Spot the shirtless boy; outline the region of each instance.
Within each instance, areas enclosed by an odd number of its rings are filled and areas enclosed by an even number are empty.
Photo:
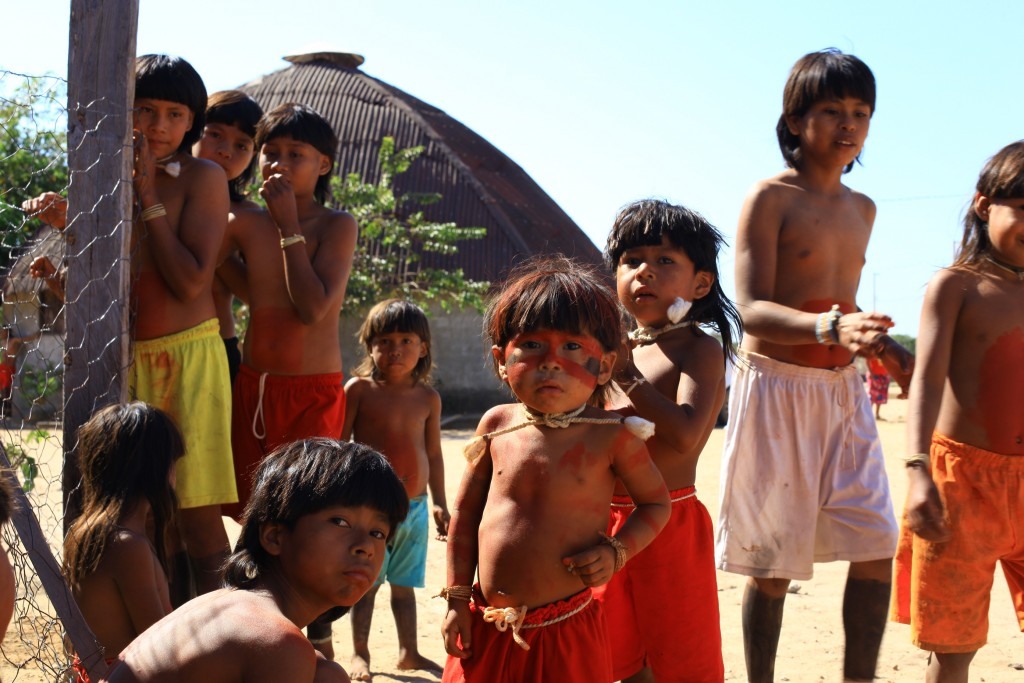
[[[875,216],[875,203],[841,183],[843,173],[851,169],[864,145],[875,104],[875,80],[869,68],[856,57],[829,50],[805,55],[792,67],[776,132],[789,169],[755,185],[745,203],[738,226],[736,266],[737,298],[745,330],[731,395],[723,466],[721,512],[716,549],[719,569],[750,576],[743,601],[744,646],[749,680],[755,683],[772,681],[785,597],[790,580],[811,578],[814,562],[850,561],[842,616],[846,633],[844,673],[847,680],[872,681],[886,617],[897,531],[876,427],[860,376],[851,362],[855,355],[898,354],[903,349],[883,335],[894,324],[887,315],[859,310],[854,301]]]
[[[349,683],[343,668],[318,656],[299,630],[328,608],[353,605],[371,585],[382,564],[386,541],[408,511],[403,487],[384,457],[364,445],[319,438],[290,443],[263,461],[234,553],[227,562],[224,579],[228,587],[199,597],[154,624],[127,647],[106,679],[110,683],[276,683],[283,681],[302,683]]]
[[[592,587],[605,584],[630,558],[649,544],[669,517],[668,492],[641,439],[616,415],[593,406],[593,399],[601,400],[612,373],[621,330],[617,301],[592,272],[566,258],[529,261],[519,268],[489,306],[484,323],[499,377],[507,383],[520,403],[497,406],[486,413],[467,449],[468,463],[454,507],[449,538],[446,588],[441,593],[449,601],[442,632],[449,656],[442,681],[574,681],[591,683],[611,680],[611,664],[601,607],[592,599]],[[637,506],[615,537],[603,534],[617,477]],[[633,416],[631,424],[650,424]],[[478,571],[479,584],[471,586]]]

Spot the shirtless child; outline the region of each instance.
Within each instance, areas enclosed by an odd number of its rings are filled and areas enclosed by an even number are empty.
[[[254,470],[264,456],[279,445],[311,436],[339,438],[344,420],[345,401],[338,323],[357,238],[357,224],[349,214],[324,207],[338,141],[327,121],[309,107],[285,103],[264,116],[257,129],[256,140],[263,183],[260,192],[268,208],[238,207],[229,224],[224,252],[239,251],[244,261],[244,293],[250,305],[250,320],[243,347],[243,362],[233,388],[232,442],[239,504],[226,510],[237,517],[248,499]],[[325,646],[330,642],[329,622],[311,629],[311,638]],[[227,284],[235,288],[237,283],[228,272]]]
[[[398,669],[441,671],[441,666],[421,655],[418,649],[415,588],[424,588],[430,520],[432,515],[438,540],[446,540],[450,517],[446,501],[440,433],[441,397],[429,384],[432,366],[429,323],[423,310],[409,301],[390,299],[376,304],[369,312],[357,335],[367,355],[346,387],[346,418],[341,438],[357,440],[378,450],[388,459],[403,482],[410,499],[410,512],[389,546],[385,563],[375,585],[351,610],[354,652],[349,670],[354,681],[371,680],[369,636],[376,592],[385,580],[389,583],[392,609],[399,640]],[[427,488],[433,501],[433,515],[429,511]]]
[[[875,103],[875,80],[869,68],[857,58],[830,49],[806,55],[798,61],[788,77],[777,135],[789,169],[756,185],[745,202],[737,231],[736,286],[745,332],[731,392],[721,488],[721,512],[716,549],[719,569],[750,576],[743,601],[743,626],[747,673],[752,683],[772,682],[785,598],[790,579],[810,579],[814,562],[850,561],[842,618],[846,633],[844,673],[847,680],[872,681],[885,622],[897,531],[877,430],[853,357],[883,352],[902,360],[903,349],[883,335],[894,324],[886,314],[858,310],[855,299],[876,209],[870,198],[841,183],[863,149]]]
[[[486,413],[467,449],[468,464],[456,500],[450,528],[446,588],[441,591],[449,603],[442,630],[448,657],[442,681],[550,681],[590,683],[611,680],[611,663],[601,607],[593,600],[591,588],[605,584],[631,557],[648,545],[669,518],[668,494],[663,480],[634,429],[652,426],[639,418],[625,418],[593,406],[602,399],[613,368],[621,330],[617,301],[590,270],[565,258],[529,261],[516,270],[489,306],[484,323],[498,374],[521,403],[497,406]],[[618,477],[637,506],[615,537],[605,535],[609,503]],[[471,585],[479,570],[479,585]]]
[[[226,566],[224,580],[228,587],[197,598],[154,624],[127,647],[106,679],[110,683],[210,683],[349,682],[343,668],[318,656],[299,629],[330,608],[353,605],[371,585],[382,564],[386,541],[407,512],[407,500],[403,487],[384,457],[364,445],[319,438],[291,443],[268,457],[260,466],[257,484],[244,514],[241,535]]]

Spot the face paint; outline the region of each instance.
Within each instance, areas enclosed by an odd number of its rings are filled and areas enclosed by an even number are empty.
[[[525,370],[535,370],[547,365],[555,365],[568,375],[594,388],[601,371],[601,360],[603,353],[598,342],[588,335],[579,335],[544,329],[540,329],[518,335],[506,345],[506,367],[510,380]],[[524,367],[512,369],[517,364]]]

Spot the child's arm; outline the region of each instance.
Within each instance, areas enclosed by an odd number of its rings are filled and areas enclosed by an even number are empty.
[[[449,529],[447,551],[447,586],[472,586],[478,563],[478,531],[490,485],[493,467],[489,444],[485,453],[467,465],[453,507]],[[468,601],[452,597],[448,601],[448,610],[442,623],[442,634],[447,653],[458,658],[466,658],[472,656],[471,627],[471,617]],[[478,427],[476,434],[481,435],[490,431],[491,422],[486,414]]]
[[[139,634],[171,612],[166,583],[162,586],[157,585],[158,577],[165,577],[151,547],[146,539],[133,533],[115,532],[108,543],[104,559],[109,558],[112,575],[120,593],[134,630]]]
[[[627,561],[651,542],[666,524],[671,513],[670,500],[664,480],[658,469],[651,459],[644,443],[630,434],[624,429],[611,447],[612,457],[612,467],[616,476],[621,480],[635,505],[635,509],[614,538],[625,546]],[[586,586],[593,587],[603,585],[611,579],[615,569],[616,550],[610,545],[602,542],[574,555],[562,559],[563,563],[577,574]]]
[[[194,170],[191,174],[189,192],[182,207],[177,231],[165,214],[145,221],[146,237],[157,270],[173,294],[182,302],[189,302],[210,293],[210,285],[225,231],[230,205],[224,171],[214,163],[193,158]],[[138,150],[135,166],[134,184],[142,212],[162,202],[155,188],[156,163],[145,136],[137,134],[136,143]]]
[[[345,414],[340,439],[344,441],[352,440],[355,419],[358,414],[363,385],[365,384],[366,380],[360,377],[353,377],[346,383],[344,388],[345,396]]]
[[[933,433],[938,417],[952,353],[952,343],[955,326],[963,301],[964,288],[953,271],[943,270],[936,274],[928,286],[923,304],[917,344],[919,362],[911,381],[910,403],[908,409],[908,453],[928,457]],[[944,518],[944,509],[927,462],[908,463],[909,484],[905,508],[909,525],[912,531],[928,541],[948,541],[949,531]]]
[[[306,325],[317,323],[330,314],[336,315],[341,307],[352,263],[358,231],[355,221],[348,213],[331,211],[329,219],[330,223],[321,233],[318,247],[311,260],[306,249],[298,243],[283,248],[286,285],[289,297],[300,319]],[[265,200],[270,214],[284,239],[302,234],[292,186],[286,177],[276,174],[266,180],[260,190],[260,194]]]
[[[45,256],[39,256],[30,264],[29,271],[31,276],[36,279],[42,279],[46,285],[61,302],[65,301],[65,297],[64,274],[60,273],[49,258]]]
[[[37,197],[22,202],[22,210],[31,217],[36,218],[58,230],[62,230],[66,227],[67,201],[63,196],[54,192],[45,192]]]
[[[819,312],[806,312],[776,303],[777,256],[785,206],[783,195],[765,183],[760,183],[744,203],[737,231],[735,264],[737,301],[745,331],[760,339],[778,344],[792,345],[813,344],[817,342],[815,333]],[[892,327],[891,318],[879,313],[859,311],[843,315],[839,324],[839,343],[855,354],[867,354],[880,334]],[[874,204],[864,196],[864,220],[873,225],[875,214]]]
[[[440,395],[430,388],[430,395],[431,409],[425,427],[425,442],[428,461],[428,485],[433,506],[433,516],[436,528],[436,539],[443,541],[447,539],[448,529],[451,518],[447,505],[445,487],[444,463],[441,445],[440,422],[442,405]]]
[[[628,397],[639,416],[655,423],[657,437],[671,448],[681,454],[699,456],[700,442],[710,421],[714,419],[720,407],[717,403],[718,394],[724,378],[724,355],[720,344],[714,338],[706,337],[695,344],[692,352],[676,366],[681,368],[674,397],[666,396],[649,382],[635,384]],[[643,376],[630,359],[617,380],[620,386],[629,386],[634,380]]]

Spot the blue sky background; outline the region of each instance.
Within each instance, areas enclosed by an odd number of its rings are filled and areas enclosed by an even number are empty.
[[[317,48],[364,54],[364,71],[439,107],[489,140],[529,172],[600,247],[618,209],[630,200],[653,195],[700,210],[732,240],[743,197],[754,182],[784,168],[774,135],[784,81],[793,62],[806,52],[833,46],[860,56],[873,70],[878,83],[878,103],[861,166],[847,176],[848,185],[870,195],[878,204],[878,216],[859,292],[859,305],[889,313],[898,322],[894,332],[916,336],[921,298],[931,273],[950,262],[962,231],[960,221],[983,162],[1002,146],[1024,136],[1020,41],[1024,3],[976,1],[972,3],[864,0],[860,2],[633,2],[522,0],[518,2],[293,0],[288,2],[216,0],[141,0],[137,52],[166,52],[184,56],[197,68],[211,91],[235,86],[288,65],[279,58]],[[51,72],[66,77],[69,0],[6,2],[0,69],[35,75]],[[733,294],[732,249],[720,259],[726,291]]]

